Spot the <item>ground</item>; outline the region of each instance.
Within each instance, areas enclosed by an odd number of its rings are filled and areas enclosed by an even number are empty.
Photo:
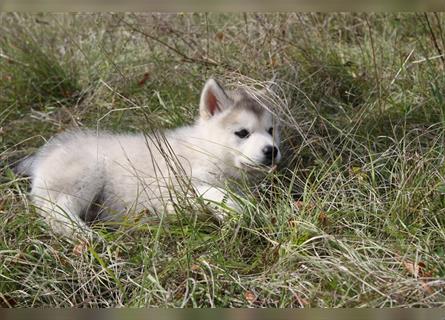
[[[445,74],[445,18],[444,14],[203,14],[1,14],[0,22],[0,306],[102,306],[223,307],[373,307],[410,306],[427,307],[444,306],[445,182],[444,176]],[[193,121],[196,115],[200,89],[210,75],[229,85],[275,79],[276,111],[283,124],[283,161],[276,172],[267,175],[256,190],[244,185],[246,209],[219,225],[213,220],[195,219],[197,213],[185,206],[177,208],[177,220],[143,224],[127,221],[114,232],[96,227],[101,240],[84,243],[53,235],[28,201],[29,181],[12,173],[11,164],[34,151],[54,134],[74,126],[131,132],[178,126]]]

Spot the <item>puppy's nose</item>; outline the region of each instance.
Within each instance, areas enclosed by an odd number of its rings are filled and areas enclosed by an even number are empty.
[[[269,145],[265,147],[262,150],[266,160],[267,160],[271,162],[276,157],[278,153],[278,149],[275,146]]]

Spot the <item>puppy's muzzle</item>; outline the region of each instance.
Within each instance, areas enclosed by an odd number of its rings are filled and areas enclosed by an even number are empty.
[[[276,162],[277,157],[279,152],[277,147],[270,145],[266,146],[262,149],[262,150],[264,157],[263,164],[266,165],[271,165]]]

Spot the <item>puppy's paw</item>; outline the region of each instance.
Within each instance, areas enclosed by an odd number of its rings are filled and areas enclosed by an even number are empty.
[[[242,208],[238,202],[233,199],[232,195],[225,190],[220,188],[205,186],[198,186],[196,189],[201,198],[204,202],[206,206],[210,209],[215,218],[220,222],[226,220],[228,216],[232,213],[236,212],[240,212]]]
[[[92,231],[91,229],[83,225],[76,224],[76,222],[65,219],[59,219],[53,217],[45,219],[50,228],[52,232],[56,235],[60,235],[69,239],[82,239],[91,237]]]

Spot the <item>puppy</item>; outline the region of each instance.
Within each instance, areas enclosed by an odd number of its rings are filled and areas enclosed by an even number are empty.
[[[151,212],[171,212],[179,193],[188,197],[198,196],[210,203],[223,203],[232,208],[238,207],[224,188],[227,180],[240,178],[243,173],[256,171],[260,168],[274,166],[281,158],[279,147],[280,138],[278,124],[267,106],[264,93],[248,91],[240,88],[226,92],[214,79],[209,79],[202,90],[199,109],[199,119],[192,125],[171,130],[154,132],[148,135],[140,134],[117,134],[89,131],[69,131],[56,136],[39,149],[37,153],[21,162],[17,170],[30,176],[32,183],[31,200],[55,232],[69,236],[88,228],[87,223],[94,220],[120,220],[124,215],[144,210]],[[218,219],[224,219],[223,210],[214,210]]]

